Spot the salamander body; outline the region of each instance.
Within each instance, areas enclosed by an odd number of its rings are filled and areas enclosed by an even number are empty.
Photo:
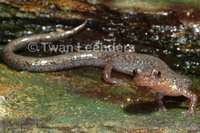
[[[55,33],[41,34],[22,37],[14,40],[5,46],[2,53],[2,56],[6,64],[15,69],[20,70],[24,70],[34,72],[42,72],[63,70],[66,69],[83,66],[89,66],[102,67],[104,68],[103,75],[105,82],[113,84],[118,83],[122,83],[123,81],[115,78],[111,78],[111,71],[113,70],[130,75],[133,75],[135,84],[139,86],[146,86],[157,92],[157,101],[159,110],[166,110],[164,104],[163,106],[162,98],[164,95],[171,96],[180,96],[182,95],[190,99],[190,105],[189,110],[184,114],[194,114],[195,106],[196,108],[197,97],[195,94],[188,90],[192,85],[192,81],[187,77],[176,73],[171,69],[167,65],[167,64],[160,59],[156,57],[144,54],[140,54],[135,52],[112,52],[102,51],[96,52],[92,51],[88,52],[74,52],[66,54],[49,57],[27,57],[16,54],[17,51],[25,47],[32,42],[37,44],[41,42],[52,42],[69,37],[69,36],[74,35],[84,28],[87,22],[84,22],[83,24],[69,31],[59,32]]]

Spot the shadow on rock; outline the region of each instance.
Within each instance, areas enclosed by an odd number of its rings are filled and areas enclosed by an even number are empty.
[[[153,112],[158,111],[158,107],[156,103],[154,102],[143,102],[145,103],[131,104],[129,105],[124,108],[124,112],[128,113],[129,114],[149,114]],[[178,102],[170,102],[172,101],[165,103],[164,104],[167,110],[172,109],[187,109],[186,107],[178,106],[182,103]]]

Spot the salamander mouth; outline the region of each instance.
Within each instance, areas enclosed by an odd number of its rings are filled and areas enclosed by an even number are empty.
[[[135,82],[136,87],[137,86],[141,86],[148,87],[150,85],[148,85],[143,82]]]

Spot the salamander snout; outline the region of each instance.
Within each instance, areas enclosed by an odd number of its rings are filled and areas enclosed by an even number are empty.
[[[151,69],[147,69],[142,71],[141,69],[134,69],[132,73],[134,78],[134,82],[136,85],[143,86],[153,86],[158,83],[161,83],[162,81],[162,72],[158,70],[154,69],[153,70]]]

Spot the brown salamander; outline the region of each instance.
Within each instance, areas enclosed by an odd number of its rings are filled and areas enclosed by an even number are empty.
[[[182,95],[190,99],[190,106],[188,111],[184,112],[184,114],[193,114],[196,106],[197,101],[197,97],[195,94],[188,90],[192,85],[192,81],[187,77],[176,73],[167,66],[167,64],[160,59],[156,57],[144,54],[140,54],[135,52],[104,52],[106,51],[96,52],[92,51],[88,52],[74,52],[66,54],[49,57],[27,57],[16,54],[15,52],[27,46],[32,42],[36,43],[45,42],[53,42],[58,40],[63,39],[75,34],[84,28],[87,22],[84,22],[83,24],[69,31],[53,33],[33,35],[22,37],[14,40],[6,45],[3,50],[2,55],[5,63],[14,68],[18,70],[23,70],[35,72],[55,71],[67,69],[76,67],[85,66],[91,66],[102,67],[104,68],[103,75],[104,80],[108,83],[122,83],[122,80],[114,78],[111,78],[111,71],[115,70],[119,72],[134,76],[134,81],[136,85],[141,86],[147,86],[156,92],[157,92],[157,101],[159,110],[166,110],[164,104],[163,106],[162,98],[164,95],[171,96],[180,96]]]

